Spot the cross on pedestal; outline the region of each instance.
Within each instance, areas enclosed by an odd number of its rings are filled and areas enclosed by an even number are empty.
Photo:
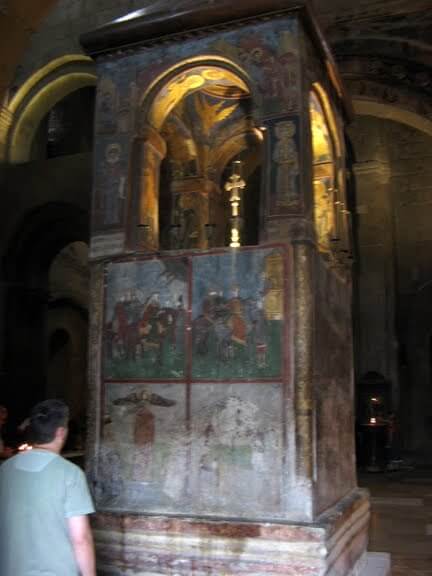
[[[241,219],[239,215],[239,208],[241,200],[241,191],[246,187],[246,183],[241,177],[240,170],[241,172],[241,161],[235,161],[233,164],[233,172],[226,183],[224,187],[225,190],[231,194],[229,199],[231,207],[231,238],[230,247],[240,247],[240,231]]]

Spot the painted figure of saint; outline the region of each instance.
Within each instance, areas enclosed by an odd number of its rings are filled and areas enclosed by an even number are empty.
[[[315,218],[317,238],[320,248],[326,250],[330,250],[330,237],[333,227],[334,216],[332,200],[329,193],[328,182],[323,178],[315,178],[314,183],[315,211]]]
[[[98,225],[107,226],[112,226],[120,223],[125,193],[126,177],[123,173],[121,162],[122,149],[119,143],[113,142],[106,146],[103,161],[98,165],[96,179],[97,183],[96,204],[97,211],[100,215]]]
[[[135,415],[133,430],[133,446],[130,447],[134,450],[133,479],[139,481],[151,477],[151,467],[153,456],[153,450],[155,438],[155,417],[153,413],[150,409],[150,405],[165,407],[174,406],[176,402],[145,389],[137,392],[136,391],[113,401],[113,405],[123,407],[126,411]]]
[[[277,140],[274,148],[273,159],[277,165],[276,188],[276,206],[285,207],[290,206],[298,201],[299,195],[297,183],[297,178],[299,173],[298,154],[294,136],[296,129],[294,122],[290,121],[282,121],[275,126],[275,133]]]
[[[97,111],[97,121],[96,119],[97,132],[105,134],[112,134],[116,132],[117,127],[116,122],[118,99],[117,88],[113,79],[109,77],[102,77],[100,81],[98,89],[100,94],[99,101],[99,105]]]

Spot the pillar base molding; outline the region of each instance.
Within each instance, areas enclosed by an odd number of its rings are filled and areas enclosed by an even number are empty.
[[[365,562],[361,570],[358,574],[358,576],[391,576],[391,559],[390,554],[386,553],[371,552],[366,555]]]
[[[365,491],[357,489],[343,499],[313,522],[299,524],[288,522],[260,522],[202,518],[103,513],[98,514],[94,522],[94,533],[98,558],[98,573],[104,576],[119,576],[123,574],[146,576],[173,574],[180,576],[201,576],[213,574],[260,576],[361,576],[366,562],[367,537],[369,517],[369,498]]]
[[[357,163],[353,167],[353,171],[357,179],[358,178],[362,178],[366,176],[372,176],[380,182],[380,183],[385,184],[389,182],[391,175],[391,168],[388,162],[372,161],[368,161],[366,162]]]

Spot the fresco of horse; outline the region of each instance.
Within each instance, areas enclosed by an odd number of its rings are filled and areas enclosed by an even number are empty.
[[[187,263],[182,259],[164,261],[158,260],[119,263],[112,266],[108,272],[106,308],[105,313],[105,360],[104,367],[105,377],[109,379],[176,379],[184,376],[185,354],[185,314],[184,303],[187,297],[186,271]]]
[[[281,253],[276,249],[269,248],[231,253],[214,254],[197,258],[193,260],[192,337],[192,378],[208,380],[255,379],[280,377],[282,373],[282,317],[276,317],[266,308],[267,296],[283,282],[283,278],[273,278],[268,272],[268,261]]]

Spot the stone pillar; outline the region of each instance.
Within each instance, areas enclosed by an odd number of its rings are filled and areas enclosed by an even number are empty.
[[[140,250],[155,251],[159,249],[159,188],[160,164],[166,153],[166,143],[157,131],[149,125],[145,125],[141,130],[133,145],[133,180],[132,185],[136,192],[133,196],[137,198],[137,205],[133,207],[133,213],[131,223],[135,222],[138,231],[131,235],[132,244]]]
[[[393,390],[393,408],[397,409],[397,345],[395,329],[395,296],[396,292],[393,209],[390,182],[391,169],[388,163],[379,161],[369,161],[355,164],[354,171],[356,182],[359,265],[356,310],[358,328],[357,333],[357,377],[369,371],[377,371],[392,381]]]
[[[369,506],[367,495],[355,486],[351,332],[351,270],[337,268],[320,251],[316,241],[309,121],[308,96],[313,81],[321,82],[334,97],[338,93],[335,78],[325,78],[331,62],[315,49],[319,34],[311,38],[310,53],[303,53],[301,34],[311,34],[297,9],[278,15],[286,7],[268,0],[261,5],[270,17],[220,34],[220,40],[242,51],[249,38],[257,38],[270,53],[262,71],[256,62],[244,65],[250,78],[251,95],[264,127],[264,154],[259,212],[260,230],[258,245],[210,250],[202,231],[203,223],[215,224],[214,213],[222,211],[213,186],[203,179],[198,190],[187,182],[176,183],[178,196],[191,201],[187,209],[194,209],[196,192],[204,196],[197,204],[202,220],[196,236],[199,248],[142,258],[126,253],[122,259],[108,259],[100,270],[93,268],[90,359],[92,429],[89,471],[93,474],[98,512],[94,527],[100,574],[124,573],[233,574],[293,574],[346,576],[359,573],[366,549]],[[169,107],[191,92],[220,77],[219,63],[206,71],[209,38],[180,36],[170,45],[149,44],[146,51],[121,55],[108,70],[120,88],[127,67],[131,77],[139,77],[143,96],[137,115],[155,105]],[[158,171],[166,148],[158,133],[147,125],[135,140],[132,168],[132,249],[158,250]],[[218,115],[213,104],[202,117],[203,127],[225,119]],[[306,78],[303,73],[316,58],[317,72]],[[343,122],[343,101],[333,102]],[[133,403],[136,409],[126,417],[123,408]],[[227,130],[226,135],[236,134],[237,127]],[[101,60],[101,75],[108,71]],[[180,56],[178,71],[172,67]],[[136,308],[140,314],[130,322]],[[273,48],[267,41],[276,37]]]

